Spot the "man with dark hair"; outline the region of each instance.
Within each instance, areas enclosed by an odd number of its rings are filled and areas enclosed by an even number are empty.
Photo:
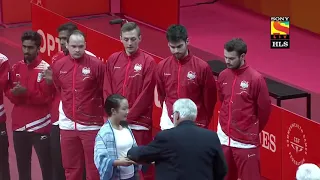
[[[210,67],[207,62],[204,61],[193,55],[188,49],[189,40],[186,28],[181,25],[173,25],[168,28],[166,35],[168,41],[168,45],[172,54],[172,55],[159,63],[156,74],[157,88],[160,102],[163,108],[162,115],[160,121],[161,129],[168,129],[173,127],[172,117],[170,117],[173,113],[172,106],[175,101],[181,98],[188,98],[195,102],[198,108],[198,115],[195,123],[201,127],[207,128],[213,116],[213,112],[216,101],[216,87],[214,78]]]
[[[69,23],[62,24],[62,25],[58,27],[57,32],[58,30],[58,36],[61,48],[62,51],[66,53],[68,52],[67,48],[66,47],[67,39],[73,31],[78,30],[78,28],[74,23],[68,22]]]
[[[32,146],[34,147],[39,159],[43,180],[50,180],[52,177],[52,168],[50,152],[50,135],[51,123],[50,106],[53,97],[53,93],[55,89],[51,80],[44,77],[43,73],[50,65],[38,56],[41,42],[41,35],[34,31],[28,31],[23,33],[21,38],[22,44],[22,48],[24,55],[24,60],[20,61],[13,65],[11,72],[10,70],[8,87],[6,90],[6,95],[10,101],[14,104],[12,112],[12,119],[13,139],[19,176],[19,180],[31,180],[31,164]]]
[[[8,136],[6,126],[6,115],[4,106],[3,101],[3,93],[7,87],[9,78],[8,75],[10,68],[9,62],[7,57],[4,55],[0,53],[0,180],[10,180],[9,161],[9,157],[8,146],[9,148]]]
[[[152,112],[154,96],[155,81],[153,75],[156,65],[154,59],[149,55],[139,49],[139,44],[141,40],[140,28],[133,22],[128,22],[121,27],[120,39],[124,46],[124,50],[113,54],[109,58],[106,63],[106,73],[104,81],[105,98],[113,94],[121,94],[128,99],[130,110],[127,119],[129,125],[132,130],[138,144],[139,145],[147,145],[152,139]],[[151,170],[149,170],[147,174],[144,175],[144,180],[153,179]]]
[[[93,155],[93,151],[95,139],[97,133],[104,122],[103,118],[104,114],[103,107],[103,83],[105,68],[104,64],[96,58],[85,53],[86,44],[85,40],[85,36],[80,30],[74,30],[67,40],[67,46],[69,54],[56,62],[52,68],[53,75],[47,74],[49,78],[53,78],[55,84],[57,89],[61,95],[61,102],[59,106],[59,124],[61,136],[61,143],[62,161],[65,172],[66,180],[78,180],[82,178],[84,168],[83,165],[85,162],[86,168],[87,180],[99,180],[99,174],[94,164]]]
[[[243,180],[257,180],[261,178],[260,172],[259,139],[259,134],[263,129],[267,123],[271,110],[271,102],[270,100],[267,86],[263,76],[258,72],[246,64],[245,58],[247,51],[247,45],[241,38],[234,38],[226,43],[224,46],[224,53],[227,69],[221,72],[218,78],[218,84],[219,98],[222,103],[219,116],[219,120],[217,133],[221,142],[228,166],[230,170],[225,180],[233,180],[239,178]]]

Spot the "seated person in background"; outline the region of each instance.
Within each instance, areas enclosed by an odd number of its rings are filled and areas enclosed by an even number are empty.
[[[320,180],[320,169],[317,165],[309,163],[306,163],[299,166],[296,175],[296,180]]]
[[[175,124],[174,128],[159,132],[151,143],[146,146],[133,147],[128,152],[127,157],[136,162],[146,163],[155,162],[156,170],[156,180],[205,180],[223,180],[227,172],[227,167],[221,145],[216,132],[211,131],[197,126],[194,122],[197,116],[197,106],[191,99],[178,99],[173,105],[173,119]]]
[[[99,172],[101,180],[136,180],[138,175],[138,168],[133,161],[126,158],[127,152],[132,146],[137,146],[137,144],[131,130],[128,127],[126,120],[128,113],[129,107],[127,99],[122,96],[117,94],[112,95],[108,96],[105,102],[105,111],[109,118],[99,131],[96,137],[94,151],[94,161],[97,168]]]

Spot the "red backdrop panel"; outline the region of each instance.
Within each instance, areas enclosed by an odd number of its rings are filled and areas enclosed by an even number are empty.
[[[62,0],[31,0],[31,2],[35,3],[64,16],[68,17],[75,16],[92,15],[96,14],[109,13],[110,11],[110,0],[95,0],[94,3],[91,3],[87,0],[70,0],[66,1]],[[30,0],[1,0],[0,2],[2,2],[0,6],[2,13],[2,19],[4,24],[18,23],[23,22],[27,22],[31,20]]]
[[[40,6],[33,4],[32,5],[32,29],[39,32],[38,33],[42,35],[42,44],[40,50],[42,58],[46,61],[50,63],[51,61],[52,56],[61,49],[59,42],[57,28],[62,24],[68,22],[72,22],[72,21],[66,18],[48,10]],[[73,23],[77,24],[78,28],[84,33],[86,34],[87,28],[82,25],[75,22],[73,22]]]
[[[2,19],[4,24],[16,23],[21,22],[25,22],[30,21],[31,17],[31,11],[29,7],[30,7],[30,0],[1,0],[2,2],[1,6],[0,7],[2,10]],[[45,0],[41,0],[43,1]]]
[[[130,17],[143,22],[154,26],[161,29],[165,30],[172,24],[178,24],[179,22],[180,3],[179,0],[121,0],[121,12],[126,15]]]
[[[282,130],[281,115],[282,111],[283,110],[278,107],[274,106],[272,106],[272,111],[270,115],[269,120],[266,126],[262,132],[260,134],[260,138],[261,146],[260,150],[261,154],[261,162],[260,160],[261,168],[261,172],[262,176],[267,178],[271,180],[281,180],[281,173],[282,171],[281,166],[282,144]]]
[[[305,118],[292,113],[292,112],[283,109],[282,114],[282,140],[283,144],[282,165],[282,179],[295,179],[295,174],[298,166],[304,163],[309,163],[320,164],[320,157],[319,155],[320,149],[318,132],[320,131],[320,124],[314,122]]]
[[[92,1],[86,0],[47,0],[46,5],[45,7],[52,11],[62,15],[66,17],[78,16],[89,15],[99,14],[108,13],[110,12],[111,6],[110,0],[96,0]]]
[[[114,53],[115,52],[123,50],[123,46],[121,42],[118,40],[114,38],[103,34],[94,30],[88,28],[87,31],[87,38],[86,36],[87,42],[87,50],[88,50],[94,54],[97,55],[98,58],[104,62],[106,62],[110,55]]]

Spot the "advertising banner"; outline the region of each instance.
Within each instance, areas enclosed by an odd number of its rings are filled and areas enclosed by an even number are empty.
[[[320,158],[319,154],[320,150],[319,139],[320,124],[295,114],[287,110],[283,110],[282,113],[282,146],[283,150],[282,157],[282,179],[295,179],[295,174],[297,170],[298,166],[304,163],[313,163],[319,165],[320,163]]]
[[[282,128],[281,117],[282,109],[276,106],[272,106],[272,111],[271,113],[267,124],[263,131],[260,134],[260,139],[261,147],[260,145],[261,167],[261,172],[262,176],[267,178],[271,180],[281,180],[282,164],[281,160],[282,152]]]

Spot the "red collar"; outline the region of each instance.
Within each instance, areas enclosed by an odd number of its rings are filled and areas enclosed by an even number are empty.
[[[231,69],[232,72],[238,75],[241,74],[249,67],[245,61],[244,63],[240,68],[236,69]]]
[[[127,54],[126,51],[124,51],[125,57],[132,59],[131,60],[137,57],[141,54],[141,51],[139,47],[137,50],[137,51],[130,55]]]
[[[75,59],[72,57],[71,57],[70,53],[68,56],[70,60],[77,63],[81,62],[88,56],[90,55],[88,55],[85,53],[84,52],[83,56],[77,59]]]
[[[30,68],[34,68],[38,66],[41,62],[42,60],[40,56],[39,55],[29,64],[28,64],[24,61],[25,64]]]
[[[188,62],[193,56],[193,55],[188,49],[188,55],[186,56],[181,59],[176,59],[176,58],[173,54],[174,59],[180,64],[184,64]]]

